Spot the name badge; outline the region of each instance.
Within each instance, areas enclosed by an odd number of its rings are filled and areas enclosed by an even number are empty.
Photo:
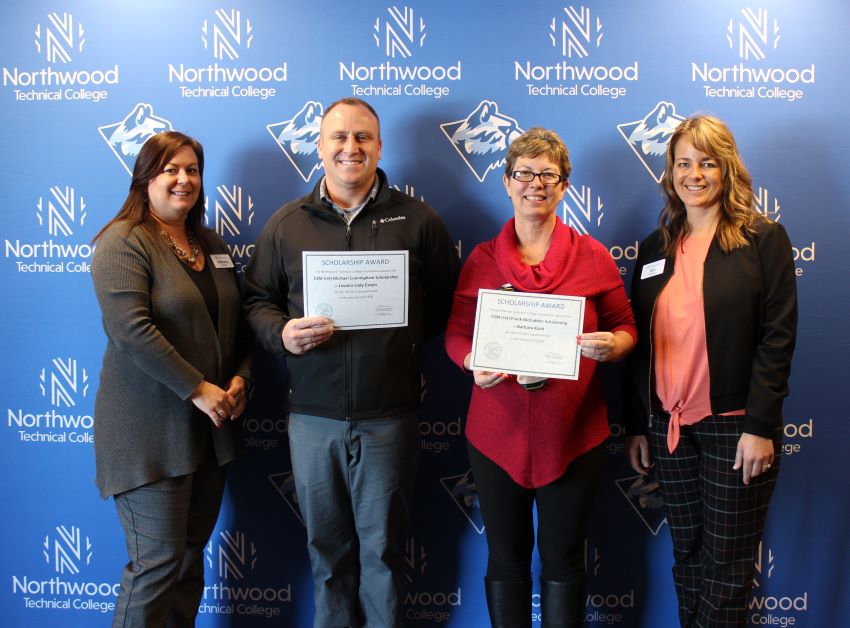
[[[643,280],[661,274],[664,270],[666,259],[661,259],[654,262],[644,265],[641,270],[641,274],[640,278]]]
[[[228,254],[212,254],[209,256],[215,268],[233,268],[234,264],[232,260]]]

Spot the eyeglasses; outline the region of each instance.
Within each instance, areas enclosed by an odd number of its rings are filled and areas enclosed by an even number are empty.
[[[517,181],[529,183],[533,181],[536,177],[539,178],[541,183],[545,185],[554,185],[566,180],[566,177],[554,172],[546,172],[536,173],[526,170],[515,170],[511,172],[511,177]]]

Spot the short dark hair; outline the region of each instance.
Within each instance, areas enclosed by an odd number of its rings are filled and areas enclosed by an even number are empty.
[[[331,103],[325,110],[323,114],[323,119],[336,107],[340,105],[360,106],[368,110],[374,117],[378,123],[378,135],[380,138],[380,119],[374,108],[367,101],[354,97],[345,97]]]

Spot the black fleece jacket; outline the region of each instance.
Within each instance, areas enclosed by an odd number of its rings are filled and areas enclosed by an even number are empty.
[[[261,232],[245,277],[245,312],[262,345],[273,354],[286,355],[290,379],[290,411],[336,419],[386,418],[415,409],[420,401],[420,356],[422,341],[444,330],[459,269],[458,255],[444,223],[433,208],[388,186],[385,173],[378,169],[379,191],[349,225],[321,200],[318,183],[312,193],[287,204],[274,213]],[[409,276],[408,327],[336,331],[328,341],[302,355],[291,355],[283,348],[281,330],[290,319],[304,317],[302,251],[367,251],[372,250],[409,250]]]

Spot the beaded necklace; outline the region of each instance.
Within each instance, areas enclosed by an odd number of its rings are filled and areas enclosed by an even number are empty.
[[[187,232],[187,237],[189,244],[190,252],[188,253],[178,245],[174,239],[165,231],[163,230],[161,234],[175,254],[181,261],[189,266],[194,266],[197,260],[199,249],[197,240],[192,232]]]

